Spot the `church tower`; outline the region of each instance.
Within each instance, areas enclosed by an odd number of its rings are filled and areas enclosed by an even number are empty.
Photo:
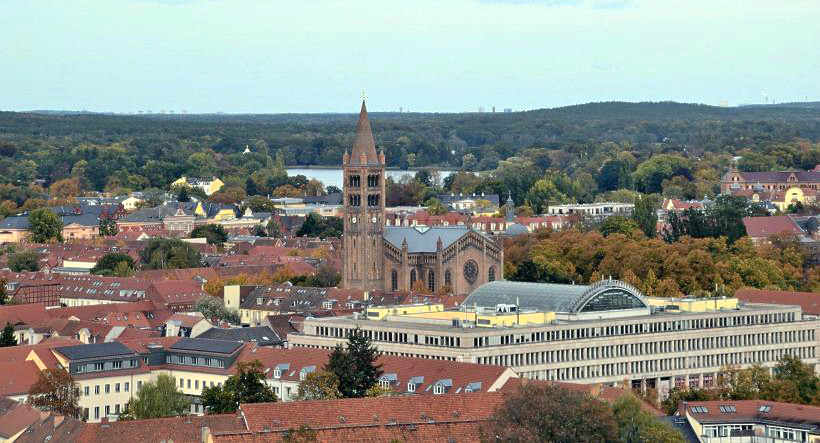
[[[343,163],[344,232],[343,237],[343,269],[342,284],[344,288],[359,289],[370,291],[384,289],[383,238],[385,219],[385,157],[383,152],[377,153],[365,103],[363,99],[351,154],[344,152]]]

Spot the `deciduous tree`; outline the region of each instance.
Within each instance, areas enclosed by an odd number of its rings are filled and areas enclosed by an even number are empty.
[[[38,380],[30,387],[27,400],[28,403],[38,408],[53,411],[60,414],[76,418],[80,417],[81,410],[79,406],[79,402],[80,392],[79,387],[68,372],[63,369],[52,369],[48,368],[40,372]]]
[[[522,441],[579,442],[595,442],[614,441],[619,431],[612,412],[608,406],[600,400],[593,398],[588,394],[571,391],[555,385],[540,383],[528,383],[518,388],[517,392],[509,395],[501,406],[496,409],[489,424],[482,427],[482,441]]]
[[[257,360],[250,362],[238,362],[236,373],[229,377],[222,386],[218,385],[206,388],[202,394],[202,402],[209,414],[228,413],[236,411],[240,403],[276,402],[277,398],[273,391],[265,382],[265,374],[263,364]]]
[[[178,388],[175,378],[167,374],[159,374],[156,380],[149,381],[143,384],[126,406],[126,411],[119,419],[138,419],[136,420],[182,415],[186,413],[189,407],[189,402]]]
[[[55,213],[46,208],[42,208],[31,211],[28,218],[31,234],[31,241],[37,243],[47,243],[53,241],[62,242],[63,238],[61,233],[63,225],[60,219]]]

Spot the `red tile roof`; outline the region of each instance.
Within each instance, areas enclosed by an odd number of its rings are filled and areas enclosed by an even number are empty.
[[[312,428],[334,428],[362,426],[427,424],[431,421],[442,423],[486,420],[504,400],[502,393],[473,393],[461,395],[418,396],[403,396],[349,399],[287,402],[247,404],[240,405],[240,409],[245,418],[249,431],[258,432],[290,429],[306,425]]]
[[[743,223],[746,228],[747,235],[752,238],[766,238],[774,235],[783,234],[791,234],[798,235],[803,232],[797,224],[788,216],[773,216],[769,217],[743,217]]]
[[[466,442],[477,442],[481,440],[481,425],[486,419],[481,418],[459,421],[415,423],[411,425],[399,426],[388,423],[354,425],[324,429],[313,430],[316,442],[323,443],[347,442],[368,443],[399,442],[445,442],[449,441]],[[220,433],[215,433],[212,440],[216,443],[246,443],[279,442],[286,441],[289,431],[284,431],[255,433],[248,431]],[[458,420],[457,416],[451,420]]]
[[[820,315],[820,292],[772,291],[774,290],[761,290],[746,288],[741,288],[736,291],[734,296],[743,302],[773,304],[798,305],[801,307],[804,314],[816,315]]]
[[[40,371],[35,363],[30,361],[19,361],[15,362],[10,362],[0,363],[0,374],[4,374],[0,379],[0,396],[11,396],[27,394],[30,388],[39,378]]]
[[[30,325],[39,324],[47,317],[45,304],[39,304],[7,305],[0,307],[0,325],[5,326],[6,323],[14,324],[25,324]]]
[[[202,441],[202,428],[204,427],[214,430],[228,431],[245,429],[243,421],[236,414],[223,414],[225,415],[186,416],[152,419],[145,420],[87,424],[84,430],[76,441],[86,443],[96,442],[139,443],[155,443],[163,441],[178,443],[197,443]]]
[[[22,431],[39,420],[41,415],[40,411],[36,409],[23,404],[18,405],[0,417],[0,438],[9,439],[16,434]]]
[[[683,402],[679,405],[677,415],[683,415],[687,413],[698,422],[705,423],[746,422],[756,422],[765,421],[769,423],[776,422],[801,424],[803,426],[812,426],[816,429],[820,429],[820,407],[787,403],[774,402],[763,400],[720,400],[718,401],[700,401]],[[726,406],[734,407],[727,409]]]

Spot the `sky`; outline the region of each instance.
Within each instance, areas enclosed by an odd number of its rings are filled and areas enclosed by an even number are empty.
[[[696,102],[711,105],[820,100],[820,0],[399,0],[0,0],[0,110],[56,109],[107,112],[169,111],[195,113],[225,113],[356,112],[364,90],[370,111],[476,112],[478,107],[523,110],[611,100]]]

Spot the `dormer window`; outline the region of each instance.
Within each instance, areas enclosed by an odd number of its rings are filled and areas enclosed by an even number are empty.
[[[433,388],[433,393],[436,394],[444,394],[444,388],[442,385],[438,384],[435,384]]]
[[[381,388],[388,389],[391,387],[391,384],[389,380],[388,380],[383,379],[379,380],[379,385]]]
[[[299,375],[300,381],[304,381],[306,377],[307,373],[307,372],[303,370],[301,371],[300,372],[300,377]]]
[[[407,391],[410,392],[415,392],[416,390],[416,384],[412,382],[409,382],[407,385]]]
[[[281,371],[279,368],[275,368],[273,373],[273,377],[277,379],[281,378]]]

